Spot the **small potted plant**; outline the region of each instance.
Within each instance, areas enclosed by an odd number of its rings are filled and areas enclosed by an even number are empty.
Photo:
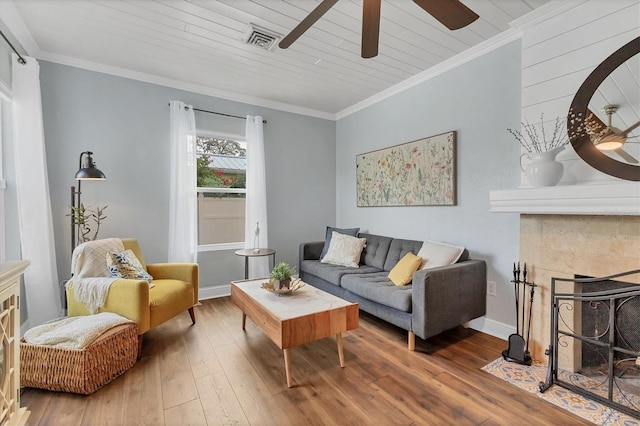
[[[275,266],[271,272],[270,277],[274,290],[289,289],[291,284],[291,277],[293,273],[293,268],[284,262],[280,262]]]

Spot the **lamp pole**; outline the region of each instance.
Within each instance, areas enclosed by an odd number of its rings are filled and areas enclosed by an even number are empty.
[[[81,180],[78,180],[78,189],[77,192],[75,186],[71,186],[71,252],[73,252],[76,246],[76,229],[78,225],[76,221],[76,205],[79,209],[81,201]],[[77,206],[76,203],[76,194],[77,196]]]
[[[83,151],[79,157],[79,165],[78,170],[75,175],[75,178],[78,182],[76,191],[75,186],[71,186],[71,252],[73,253],[77,242],[75,237],[81,233],[79,227],[81,224],[77,212],[81,211],[81,184],[82,180],[103,180],[106,178],[103,172],[96,168],[92,158],[93,153],[90,151]],[[83,166],[83,157],[86,156],[85,164]]]

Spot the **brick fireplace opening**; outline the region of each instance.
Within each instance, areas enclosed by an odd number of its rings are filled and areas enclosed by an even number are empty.
[[[531,278],[538,286],[533,309],[530,348],[533,359],[547,363],[548,359],[545,353],[550,341],[550,322],[551,314],[550,285],[552,277],[573,279],[576,273],[587,276],[602,277],[626,271],[640,269],[640,216],[608,215],[582,215],[520,214],[520,260],[531,266]],[[574,345],[566,349],[558,363],[560,368],[573,372],[581,368],[581,345]],[[559,292],[575,293],[577,289],[573,283],[559,283]],[[567,326],[575,329],[583,327],[574,316],[567,320]],[[627,280],[634,284],[640,284],[640,278],[636,275]],[[579,306],[573,306],[574,311],[583,309]]]

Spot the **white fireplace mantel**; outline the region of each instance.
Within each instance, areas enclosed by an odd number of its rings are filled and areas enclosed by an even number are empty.
[[[625,182],[623,183],[612,183],[571,185],[536,188],[523,188],[511,190],[496,190],[490,192],[490,212],[506,212],[526,214],[559,214],[582,215],[640,215],[640,182]]]

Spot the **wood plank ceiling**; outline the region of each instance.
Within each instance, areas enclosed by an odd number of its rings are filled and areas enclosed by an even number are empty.
[[[511,21],[546,3],[549,0],[461,0],[481,18],[462,30],[450,31],[410,0],[386,0],[382,2],[379,56],[364,60],[360,56],[362,0],[341,0],[288,49],[273,48],[269,51],[243,43],[242,38],[251,23],[286,36],[321,0],[17,0],[15,5],[39,49],[33,56],[62,63],[78,60],[139,72],[209,88],[213,91],[269,100],[326,113],[334,114],[427,69],[508,29]]]

